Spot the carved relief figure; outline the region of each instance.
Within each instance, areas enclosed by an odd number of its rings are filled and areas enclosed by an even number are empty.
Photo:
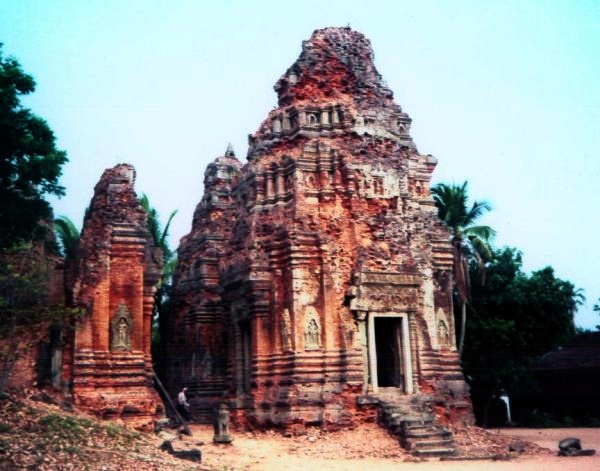
[[[126,320],[124,318],[120,318],[117,327],[117,335],[116,344],[122,346],[127,346],[128,342],[128,335],[129,327]]]
[[[440,346],[447,346],[450,344],[449,331],[447,326],[443,319],[439,321],[438,330],[438,338]]]
[[[437,333],[438,343],[439,347],[450,347],[452,344],[450,334],[450,329],[448,320],[445,313],[443,309],[439,308],[437,311]]]
[[[314,307],[308,307],[306,312],[304,333],[305,349],[319,349],[321,346],[321,331],[320,324],[318,318],[318,314]]]
[[[129,350],[131,347],[131,332],[132,320],[128,310],[124,302],[121,302],[118,307],[116,312],[111,322],[111,350]]]
[[[212,357],[210,353],[210,351],[207,351],[204,356],[202,360],[201,369],[201,373],[202,379],[207,379],[212,377],[213,363]]]

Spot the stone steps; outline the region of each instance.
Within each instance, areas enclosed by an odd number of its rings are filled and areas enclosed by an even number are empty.
[[[423,450],[415,450],[411,453],[415,456],[429,458],[452,456],[456,455],[456,449],[453,447],[449,447],[447,448],[435,448]]]
[[[429,458],[451,456],[455,455],[457,451],[450,431],[437,425],[431,412],[431,408],[428,398],[402,395],[397,392],[385,391],[379,398],[379,409],[378,422],[397,437],[401,446],[415,456]]]
[[[440,432],[437,430],[432,430],[428,427],[424,427],[420,430],[412,430],[408,433],[408,437],[417,440],[422,439],[424,440],[429,439],[433,439],[440,436]],[[442,436],[445,438],[447,437],[451,437],[451,432],[442,432]]]
[[[454,443],[452,439],[440,439],[436,437],[435,438],[426,440],[417,440],[412,443],[413,450],[428,450],[433,449],[452,448]]]

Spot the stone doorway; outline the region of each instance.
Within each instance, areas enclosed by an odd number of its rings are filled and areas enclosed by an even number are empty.
[[[376,367],[378,387],[395,387],[402,388],[404,383],[402,363],[402,355],[401,348],[402,344],[400,319],[392,317],[379,317],[374,320],[377,362]]]
[[[408,329],[408,319],[406,315],[394,313],[371,313],[369,317],[368,332],[368,346],[370,377],[370,384],[373,392],[378,392],[379,388],[398,388],[401,392],[409,394],[413,393],[410,339]]]

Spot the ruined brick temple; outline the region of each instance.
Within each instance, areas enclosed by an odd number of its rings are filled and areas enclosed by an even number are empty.
[[[66,336],[66,345],[63,351],[63,383],[70,386],[75,405],[90,410],[107,419],[118,419],[131,426],[142,429],[152,429],[154,421],[163,411],[162,401],[153,387],[150,342],[154,291],[160,276],[161,254],[154,247],[152,238],[147,228],[147,214],[140,205],[133,188],[135,173],[130,165],[122,164],[105,171],[97,186],[84,221],[75,268],[73,294],[73,304],[83,309],[72,333]]]
[[[216,403],[227,402],[237,423],[288,426],[292,424],[325,424],[344,426],[368,419],[369,405],[389,394],[418,399],[441,419],[471,421],[471,406],[456,352],[452,294],[452,258],[449,230],[439,221],[428,186],[437,159],[419,153],[410,136],[411,119],[393,100],[393,95],[375,68],[370,43],[364,36],[347,28],[318,29],[303,45],[299,58],[275,84],[279,104],[250,137],[246,164],[239,162],[230,148],[206,168],[204,195],[196,209],[191,230],[179,247],[179,263],[174,279],[174,314],[169,325],[168,383],[173,393],[181,386],[189,386],[194,418],[204,420]],[[126,306],[133,318],[146,323],[147,298],[139,267],[138,304]],[[108,312],[117,313],[124,297],[115,288]],[[135,339],[142,362],[146,338]],[[106,328],[104,337],[85,337],[109,345]]]

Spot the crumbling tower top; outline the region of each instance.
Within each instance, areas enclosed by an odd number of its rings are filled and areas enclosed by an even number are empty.
[[[380,105],[392,104],[393,94],[383,81],[373,62],[373,53],[370,41],[362,34],[347,27],[331,27],[315,30],[310,39],[303,42],[302,51],[298,59],[277,82],[274,88],[279,98],[279,107],[307,101],[311,102],[352,99],[358,102],[376,103]]]
[[[316,30],[308,40],[303,42],[302,51],[297,60],[275,84],[279,106],[272,110],[256,132],[249,136],[248,162],[256,161],[267,155],[273,155],[273,150],[297,139],[326,139],[331,145],[338,138],[346,139],[348,135],[385,138],[402,148],[417,150],[410,136],[411,119],[393,100],[393,94],[382,79],[373,62],[373,53],[370,41],[362,34],[347,27]]]

